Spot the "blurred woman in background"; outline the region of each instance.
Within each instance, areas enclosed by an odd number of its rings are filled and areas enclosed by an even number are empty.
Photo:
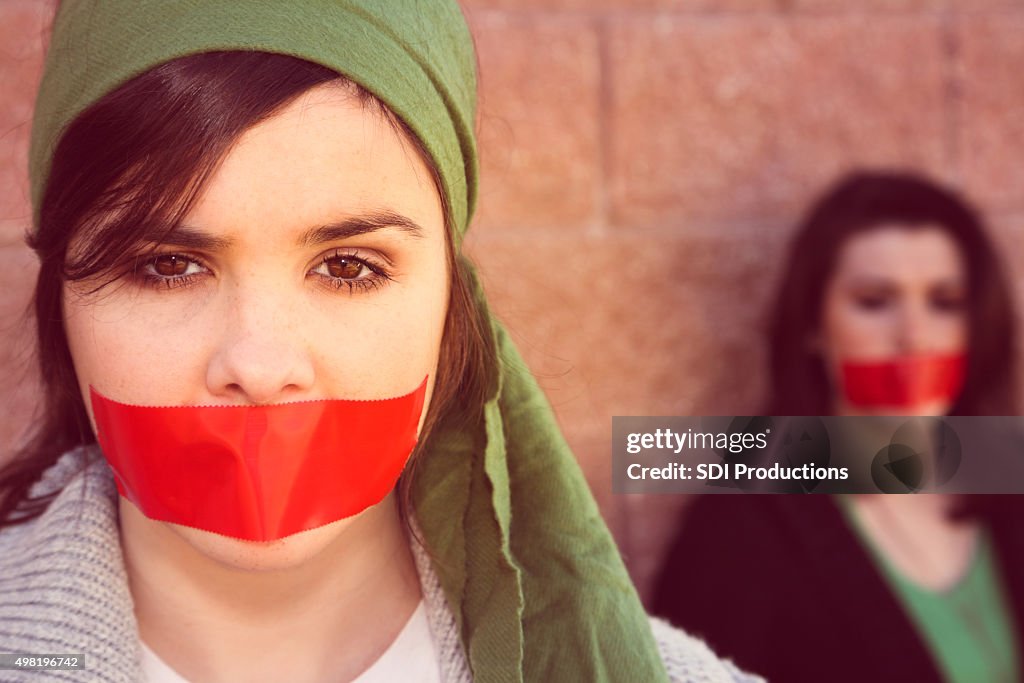
[[[706,638],[715,650],[774,681],[1017,681],[1020,673],[1020,627],[1024,613],[1024,543],[1011,526],[1018,497],[929,495],[763,496],[702,496],[689,509],[657,583],[654,611]],[[1015,415],[1014,310],[998,259],[976,213],[955,194],[924,179],[902,174],[858,173],[841,180],[813,208],[796,234],[775,303],[770,329],[771,393],[766,415]]]

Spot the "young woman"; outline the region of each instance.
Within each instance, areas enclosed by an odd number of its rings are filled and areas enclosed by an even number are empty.
[[[712,648],[774,681],[1018,681],[1024,611],[1024,540],[1010,525],[1020,506],[1017,496],[981,497],[864,495],[843,497],[798,496],[701,497],[688,512],[660,578],[654,610],[707,639]],[[951,192],[921,178],[900,174],[860,173],[843,179],[813,208],[794,240],[776,303],[771,329],[772,395],[767,415],[1014,415],[1014,313],[997,258],[975,213]]]
[[[82,669],[49,673],[60,680],[106,681],[665,680],[751,680],[696,641],[644,616],[610,536],[539,390],[488,309],[460,245],[476,200],[475,61],[470,34],[455,2],[153,0],[64,0],[56,19],[33,125],[31,169],[35,222],[30,241],[41,261],[35,300],[45,404],[34,438],[0,475],[0,652],[83,654]]]

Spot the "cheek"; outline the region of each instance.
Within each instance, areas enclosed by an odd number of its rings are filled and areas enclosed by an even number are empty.
[[[930,336],[935,340],[935,350],[955,352],[967,350],[968,342],[968,323],[967,316],[962,313],[936,316],[933,331]]]
[[[448,288],[445,278],[432,278],[407,285],[397,285],[398,290],[371,300],[330,303],[334,314],[314,316],[319,320],[306,335],[326,392],[337,397],[364,399],[384,398],[404,394],[416,388],[424,378],[429,376],[428,399],[434,382],[447,310]]]
[[[888,355],[893,352],[894,323],[892,316],[876,312],[866,312],[838,295],[832,295],[827,299],[822,319],[822,333],[825,355],[835,359],[856,358],[868,358]]]
[[[346,374],[400,381],[404,378],[419,381],[437,362],[446,311],[446,298],[430,294],[425,296],[413,296],[403,297],[379,308],[354,313],[347,317],[353,322],[345,325],[346,330],[342,335],[334,336],[334,344],[324,339],[314,342],[334,360],[327,367],[340,370],[347,367]],[[348,338],[343,343],[336,343],[341,338]]]
[[[178,347],[179,353],[173,364],[166,364],[159,335],[150,334],[145,324],[140,324],[133,303],[123,297],[82,297],[69,288],[64,288],[64,324],[69,350],[82,397],[91,420],[92,411],[89,399],[89,385],[93,386],[107,394],[131,402],[146,403],[175,375],[175,369],[187,354],[187,348]]]

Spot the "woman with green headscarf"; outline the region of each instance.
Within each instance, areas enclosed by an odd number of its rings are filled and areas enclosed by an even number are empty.
[[[696,641],[646,617],[589,492],[538,388],[487,307],[472,268],[459,249],[476,200],[475,59],[467,26],[455,2],[156,0],[65,0],[56,19],[34,119],[30,157],[34,224],[29,241],[41,260],[35,302],[44,404],[34,437],[0,475],[0,651],[68,655],[53,678],[89,681],[567,681],[751,680]]]

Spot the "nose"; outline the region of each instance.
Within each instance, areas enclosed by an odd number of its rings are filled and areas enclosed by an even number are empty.
[[[935,331],[932,326],[932,315],[924,302],[907,301],[902,308],[898,324],[896,345],[900,355],[909,355],[926,353],[934,349],[935,343]]]
[[[315,378],[314,366],[309,347],[302,335],[295,308],[278,295],[267,291],[245,293],[240,291],[225,297],[225,309],[220,317],[222,323],[218,340],[207,367],[207,386],[212,395],[240,403],[263,404],[297,399],[308,395],[313,386]]]

